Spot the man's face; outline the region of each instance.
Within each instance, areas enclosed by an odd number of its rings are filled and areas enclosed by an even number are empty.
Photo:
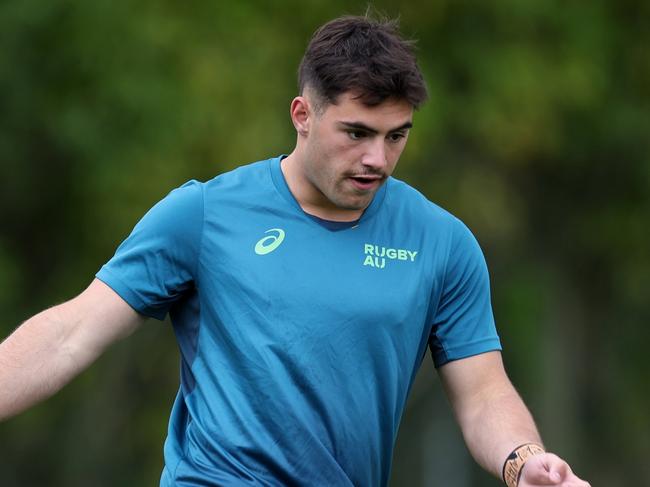
[[[405,146],[412,122],[413,108],[407,101],[390,99],[376,106],[368,107],[348,93],[343,93],[336,104],[327,105],[321,113],[312,114],[308,132],[305,138],[305,154],[302,175],[310,197],[310,203],[323,214],[358,217],[371,202],[376,192],[392,173]]]

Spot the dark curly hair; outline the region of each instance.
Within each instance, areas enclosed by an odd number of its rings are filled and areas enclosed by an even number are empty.
[[[414,41],[403,39],[399,33],[397,20],[375,20],[365,16],[345,16],[333,20],[320,27],[313,35],[300,64],[298,76],[299,88],[301,95],[307,87],[315,93],[321,103],[336,104],[339,95],[346,92],[353,92],[365,105],[374,106],[389,98],[405,99],[416,109],[422,105],[428,97],[426,85],[413,52]]]

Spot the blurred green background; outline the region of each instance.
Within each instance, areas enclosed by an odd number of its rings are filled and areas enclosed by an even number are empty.
[[[650,3],[645,0],[604,1],[506,0],[496,1],[375,1],[374,7],[401,20],[403,33],[417,39],[420,63],[430,87],[431,101],[417,114],[410,142],[395,173],[470,225],[482,245],[491,270],[494,307],[509,373],[535,415],[548,447],[570,460],[575,470],[597,486],[650,485],[650,298]],[[31,314],[81,292],[143,213],[171,189],[192,178],[204,180],[238,165],[291,151],[296,138],[287,111],[296,90],[295,72],[312,30],[335,15],[364,13],[366,1],[118,1],[11,0],[0,3],[0,333],[3,337]],[[159,480],[167,418],[178,383],[178,353],[169,324],[151,321],[131,338],[117,345],[55,398],[0,426],[0,486],[154,486]],[[428,357],[413,389],[398,440],[391,485],[465,487],[501,485],[475,466],[465,450]]]

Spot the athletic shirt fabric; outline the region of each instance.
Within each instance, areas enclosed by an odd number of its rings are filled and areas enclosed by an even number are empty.
[[[383,486],[388,484],[394,442],[409,390],[429,345],[436,368],[454,359],[500,349],[491,309],[487,268],[476,240],[461,222],[404,183],[389,177],[355,226],[329,228],[303,212],[284,181],[279,157],[241,167],[204,183],[190,181],[159,202],[144,217],[97,276],[140,313],[161,320],[169,313],[181,354],[180,388],[173,407],[164,449],[165,464],[160,486]]]

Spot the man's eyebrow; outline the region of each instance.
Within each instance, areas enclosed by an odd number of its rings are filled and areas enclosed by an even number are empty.
[[[356,122],[340,121],[339,124],[351,129],[355,129],[364,131],[373,134],[377,134],[378,132],[377,130],[370,127],[361,122]],[[390,130],[387,132],[391,133],[412,128],[413,125],[411,121],[408,121],[400,126]]]

